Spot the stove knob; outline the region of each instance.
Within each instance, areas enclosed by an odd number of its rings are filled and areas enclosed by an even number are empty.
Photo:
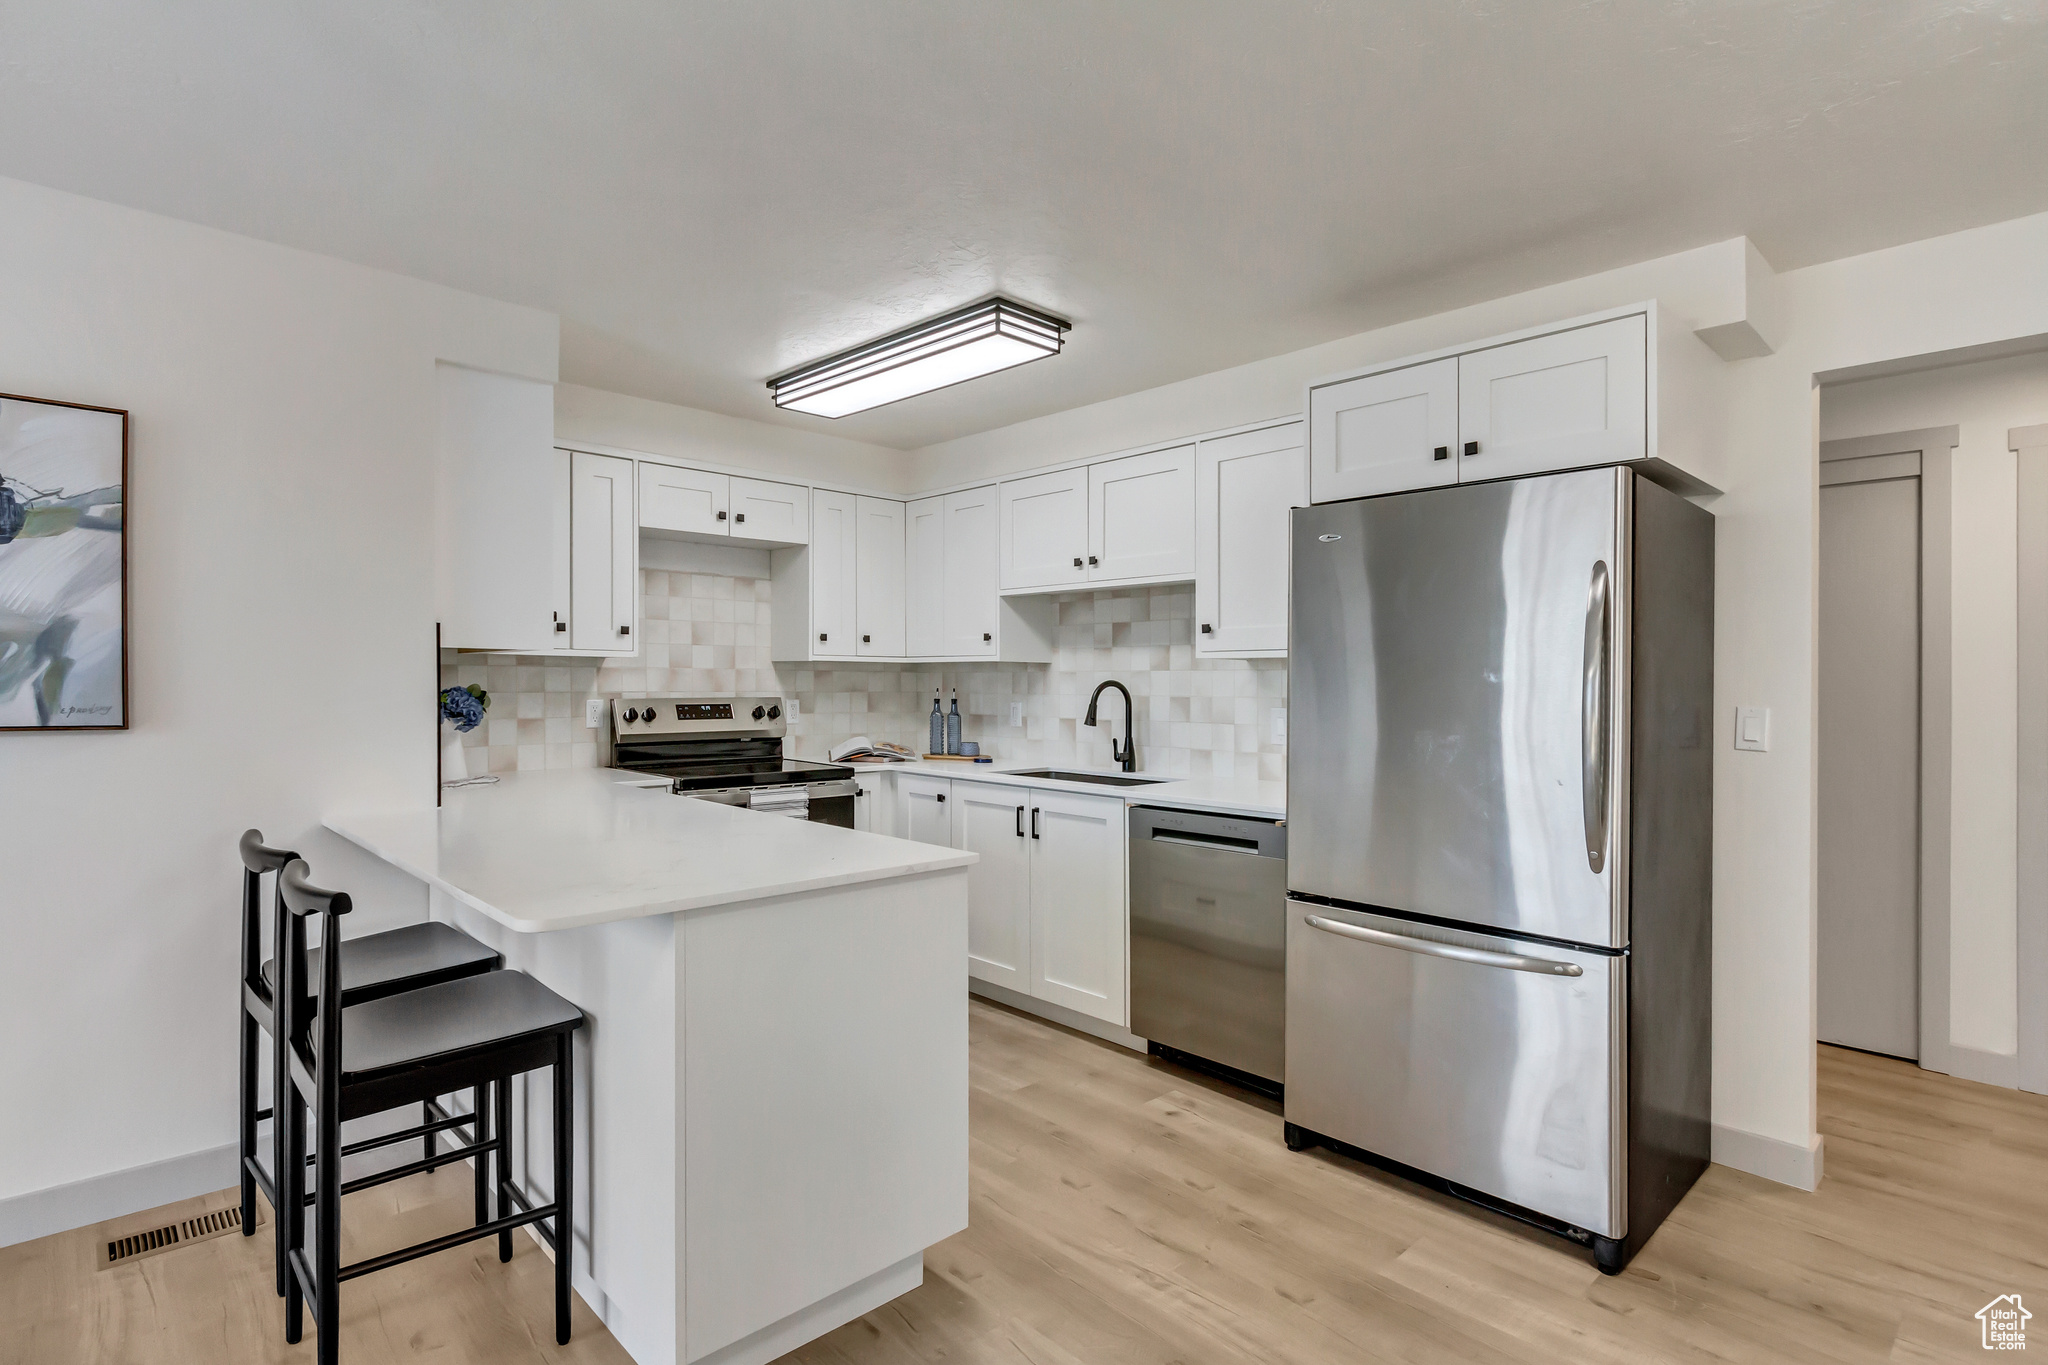
[[[768,709],[767,714],[769,719],[776,719],[780,717],[782,713],[779,705],[771,705]]]
[[[624,714],[624,720],[628,723],[636,722],[639,718],[639,713],[637,708],[628,708]]]
[[[767,713],[762,706],[756,706],[752,711],[751,715],[754,720],[758,722],[764,719]]]

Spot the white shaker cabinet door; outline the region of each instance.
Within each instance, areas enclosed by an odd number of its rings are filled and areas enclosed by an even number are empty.
[[[1312,498],[1317,503],[1453,483],[1458,479],[1454,450],[1458,434],[1458,360],[1453,357],[1311,388],[1309,396],[1309,436]]]
[[[715,535],[730,534],[731,479],[727,476],[649,462],[641,462],[639,525],[649,529]]]
[[[1032,995],[1122,1026],[1127,1024],[1127,943],[1124,803],[1118,798],[1088,797],[1031,790],[1026,831],[1031,844],[1031,903]]]
[[[999,491],[995,484],[944,496],[943,654],[955,657],[996,656],[999,649],[1001,554]]]
[[[1189,445],[1090,465],[1088,472],[1090,530],[1087,575],[1092,581],[1114,581],[1141,578],[1188,578],[1194,574],[1194,491],[1195,447]]]
[[[856,587],[858,568],[856,512],[856,496],[820,489],[813,491],[811,556],[811,657],[854,657],[856,653]]]
[[[637,534],[635,523],[634,460],[575,451],[571,457],[570,522],[571,643],[574,649],[632,653],[635,649]]]
[[[1643,458],[1647,453],[1647,331],[1645,315],[1633,315],[1467,353],[1459,357],[1459,481],[1471,481],[1607,464]]]
[[[1000,487],[1002,563],[1001,584],[1004,589],[1063,586],[1087,581],[1086,557],[1089,538],[1088,469],[1079,468],[1003,482]]]
[[[894,773],[864,767],[855,772],[856,787],[854,828],[859,831],[893,835],[895,829],[894,790]]]
[[[953,846],[980,854],[980,861],[969,871],[969,975],[1029,994],[1031,974],[1030,842],[1026,828],[1031,790],[1014,786],[958,781],[952,783]]]
[[[953,847],[951,812],[948,804],[952,786],[951,780],[913,773],[896,773],[897,805],[896,836],[913,841],[945,847]]]
[[[905,651],[905,504],[893,500],[862,496],[856,500],[857,540],[856,626],[858,631],[857,654],[864,657],[903,658]]]
[[[1290,508],[1307,504],[1307,470],[1299,421],[1200,443],[1197,450],[1196,549],[1196,653],[1213,656],[1283,655],[1288,646]]]
[[[804,486],[737,477],[730,481],[731,536],[794,546],[808,543],[810,490]]]
[[[945,497],[931,497],[905,504],[906,569],[906,601],[905,650],[911,658],[945,655],[945,602],[950,589],[946,562]]]

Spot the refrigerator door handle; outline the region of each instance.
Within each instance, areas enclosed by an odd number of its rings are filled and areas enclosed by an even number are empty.
[[[1307,926],[1329,933],[1403,951],[1503,969],[1567,977],[1583,976],[1583,968],[1573,963],[1497,952],[1422,939],[1326,919],[1312,914],[1305,916]]]
[[[1582,793],[1584,830],[1589,868],[1596,874],[1603,870],[1608,836],[1608,814],[1611,756],[1611,706],[1609,672],[1612,627],[1608,564],[1599,560],[1593,567],[1589,589],[1584,638],[1582,700]]]

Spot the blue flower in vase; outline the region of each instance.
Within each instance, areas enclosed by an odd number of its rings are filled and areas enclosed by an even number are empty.
[[[481,722],[489,705],[489,694],[478,685],[472,684],[466,687],[453,687],[442,690],[439,696],[439,713],[441,718],[453,722],[457,732],[467,732],[476,728]]]

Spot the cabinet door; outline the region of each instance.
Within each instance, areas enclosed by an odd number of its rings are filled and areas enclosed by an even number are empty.
[[[946,495],[944,501],[943,654],[950,656],[997,656],[999,645],[1001,558],[998,486],[993,485]]]
[[[796,545],[809,543],[809,491],[805,486],[735,477],[730,480],[731,536]]]
[[[1087,576],[1085,560],[1089,538],[1088,495],[1088,470],[1081,468],[1003,482],[1000,486],[1002,560],[1001,583],[1003,588],[1049,587],[1085,583]]]
[[[1197,449],[1196,539],[1196,651],[1203,655],[1282,654],[1287,648],[1290,509],[1307,502],[1307,466],[1302,444],[1302,423],[1292,423],[1200,443]]]
[[[575,451],[571,457],[570,546],[572,643],[575,649],[630,653],[634,650],[636,534],[634,507],[634,460]]]
[[[893,774],[872,769],[856,770],[855,830],[888,835],[893,833],[895,825]]]
[[[859,632],[857,655],[900,659],[905,654],[905,506],[893,500],[862,497],[857,499],[856,625]]]
[[[906,653],[912,657],[933,657],[945,654],[945,602],[949,590],[946,560],[945,497],[931,497],[906,504],[906,618],[905,639]]]
[[[956,780],[951,793],[954,846],[980,854],[980,861],[969,871],[969,958],[967,966],[970,976],[1029,993],[1031,988],[1030,953],[1031,904],[1029,843],[1027,828],[1030,789]]]
[[[1459,357],[1460,482],[1614,463],[1647,455],[1647,328],[1645,315],[1638,314],[1469,353]]]
[[[569,625],[573,617],[571,558],[573,489],[572,452],[557,448],[554,453],[551,535],[550,612],[550,644],[553,649],[566,651],[575,648]]]
[[[1139,578],[1189,578],[1195,572],[1194,483],[1195,447],[1190,445],[1089,466],[1089,507],[1090,529],[1087,574],[1090,580],[1109,581]]]
[[[810,652],[813,657],[855,657],[857,555],[856,502],[854,495],[814,489],[812,504],[811,573],[811,629]]]
[[[913,841],[945,847],[952,847],[952,824],[948,803],[952,785],[951,780],[913,773],[896,773],[897,799],[896,836]]]
[[[1452,483],[1457,480],[1457,463],[1452,454],[1458,438],[1458,359],[1453,357],[1311,388],[1309,400],[1312,500],[1324,502]]]
[[[639,525],[649,529],[716,535],[728,535],[732,480],[727,476],[649,462],[641,462]]]
[[[1121,800],[1032,791],[1026,827],[1031,836],[1031,905],[1032,995],[1125,1027],[1127,1023],[1126,962],[1127,947],[1124,804]]]

